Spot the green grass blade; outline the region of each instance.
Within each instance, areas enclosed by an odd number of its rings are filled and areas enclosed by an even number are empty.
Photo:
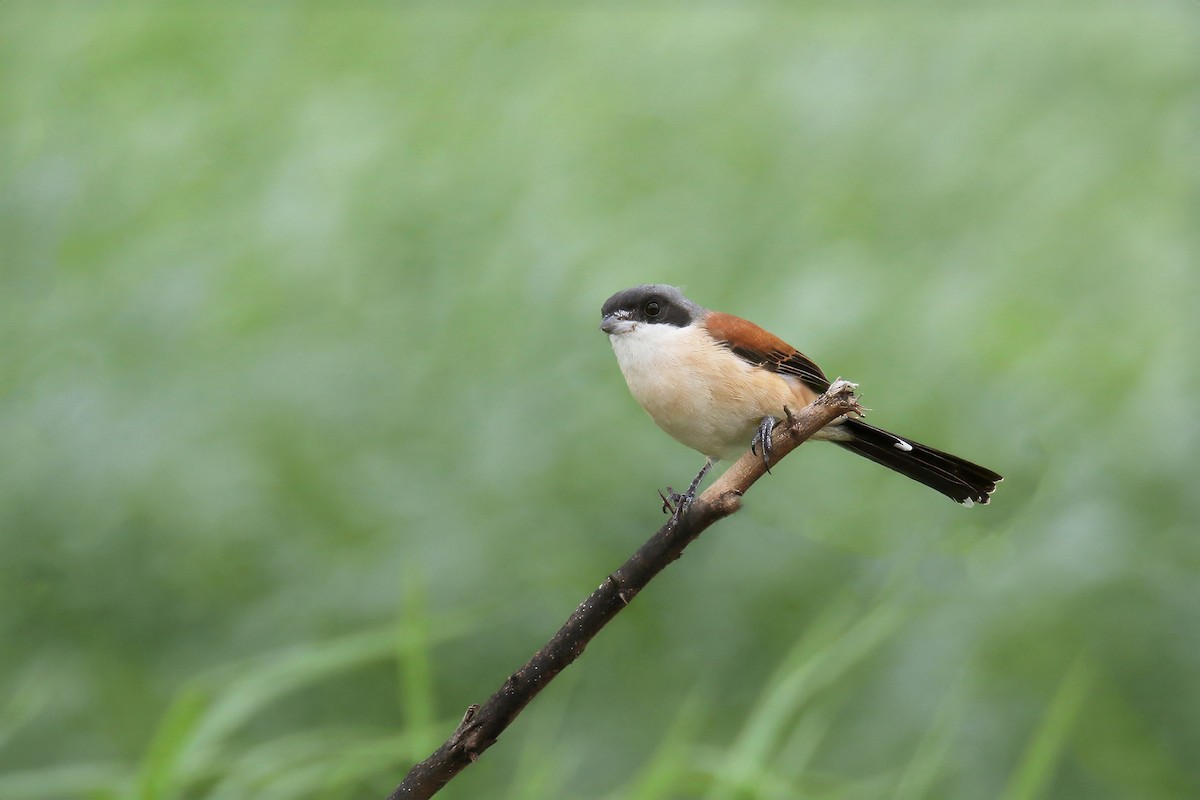
[[[401,613],[401,627],[409,633],[397,641],[397,659],[400,699],[408,730],[425,738],[428,749],[432,749],[439,744],[434,723],[435,714],[434,699],[435,695],[432,660],[432,641],[424,580],[419,571],[410,565],[405,570],[403,605]]]
[[[919,800],[931,796],[932,786],[944,764],[966,715],[967,705],[967,672],[964,668],[944,695],[925,734],[918,743],[913,755],[897,783],[893,800]]]
[[[174,796],[183,783],[183,772],[180,767],[198,727],[212,702],[208,692],[193,686],[178,695],[164,716],[141,762],[134,795],[139,800],[165,800]]]
[[[702,778],[692,763],[698,753],[693,738],[694,732],[698,730],[703,716],[702,711],[709,699],[707,693],[694,692],[687,697],[671,725],[665,733],[653,755],[643,766],[639,774],[616,794],[612,795],[610,800],[662,800],[683,796],[684,791],[690,790],[686,796],[695,796],[695,786]]]
[[[62,800],[66,798],[84,797],[94,800],[119,796],[128,796],[129,772],[124,766],[105,763],[78,763],[0,775],[0,798],[7,800]]]
[[[1060,684],[1041,724],[1030,743],[1000,800],[1034,800],[1043,797],[1052,780],[1064,746],[1083,705],[1084,700],[1093,682],[1094,672],[1091,663],[1080,656],[1072,665]]]
[[[727,760],[718,768],[716,785],[708,796],[711,800],[731,800],[738,797],[742,787],[756,782],[768,773],[773,751],[789,723],[817,693],[831,684],[875,650],[898,628],[904,618],[901,603],[884,601],[863,617],[852,623],[849,602],[833,606],[804,636],[772,680],[732,746]]]

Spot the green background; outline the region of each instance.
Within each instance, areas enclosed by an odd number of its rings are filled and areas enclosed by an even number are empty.
[[[824,444],[803,447],[749,493],[744,511],[708,532],[602,633],[481,760],[446,788],[445,798],[1188,798],[1200,796],[1200,493],[1196,488],[1200,257],[1200,9],[1192,2],[1014,4],[991,11],[936,4],[779,7],[597,5],[572,13],[536,6],[112,5],[5,2],[0,12],[0,798],[380,798],[556,629],[578,602],[661,523],[656,490],[689,481],[702,459],[659,432],[631,400],[597,321],[603,299],[636,282],[672,282],[704,305],[751,317],[860,387],[874,423],[977,460],[1007,475],[991,507],[964,510],[922,487]]]

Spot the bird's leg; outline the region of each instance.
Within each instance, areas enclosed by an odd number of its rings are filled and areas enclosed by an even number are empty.
[[[708,457],[706,462],[691,483],[684,497],[683,505],[687,506],[694,500],[696,492],[701,482],[714,463],[714,458]]]
[[[714,458],[708,457],[705,464],[693,480],[685,494],[676,493],[669,486],[665,495],[660,491],[660,496],[663,500],[663,512],[671,514],[671,524],[677,522],[695,498],[696,491],[704,477],[714,464]]]
[[[755,455],[759,455],[759,448],[761,448],[761,454],[766,470],[770,473],[771,439],[772,433],[777,421],[775,417],[767,415],[763,418],[756,434],[751,443],[751,452]]]

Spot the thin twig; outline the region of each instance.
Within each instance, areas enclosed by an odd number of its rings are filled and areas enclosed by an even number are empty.
[[[739,510],[743,494],[767,471],[763,459],[747,452],[691,504],[675,525],[669,521],[579,605],[555,636],[505,681],[502,687],[480,706],[470,706],[452,736],[428,758],[413,767],[388,800],[420,800],[431,797],[459,772],[482,755],[543,687],[581,654],[591,639],[659,573],[711,524]],[[795,414],[788,412],[788,424],[777,426],[771,441],[772,465],[839,416],[864,413],[854,394],[855,385],[839,379],[821,397]]]

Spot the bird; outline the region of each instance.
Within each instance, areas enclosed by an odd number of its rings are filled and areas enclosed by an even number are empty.
[[[600,329],[607,335],[631,394],[659,427],[676,440],[706,457],[706,462],[685,493],[664,495],[664,511],[678,516],[688,507],[706,473],[718,460],[739,457],[749,448],[770,467],[770,436],[776,423],[823,394],[832,384],[815,362],[781,339],[744,318],[702,307],[686,297],[677,287],[661,284],[643,284],[613,294],[602,306]],[[966,506],[987,504],[1003,476],[978,464],[871,425],[847,415],[822,428],[813,438],[828,441],[910,478]]]

